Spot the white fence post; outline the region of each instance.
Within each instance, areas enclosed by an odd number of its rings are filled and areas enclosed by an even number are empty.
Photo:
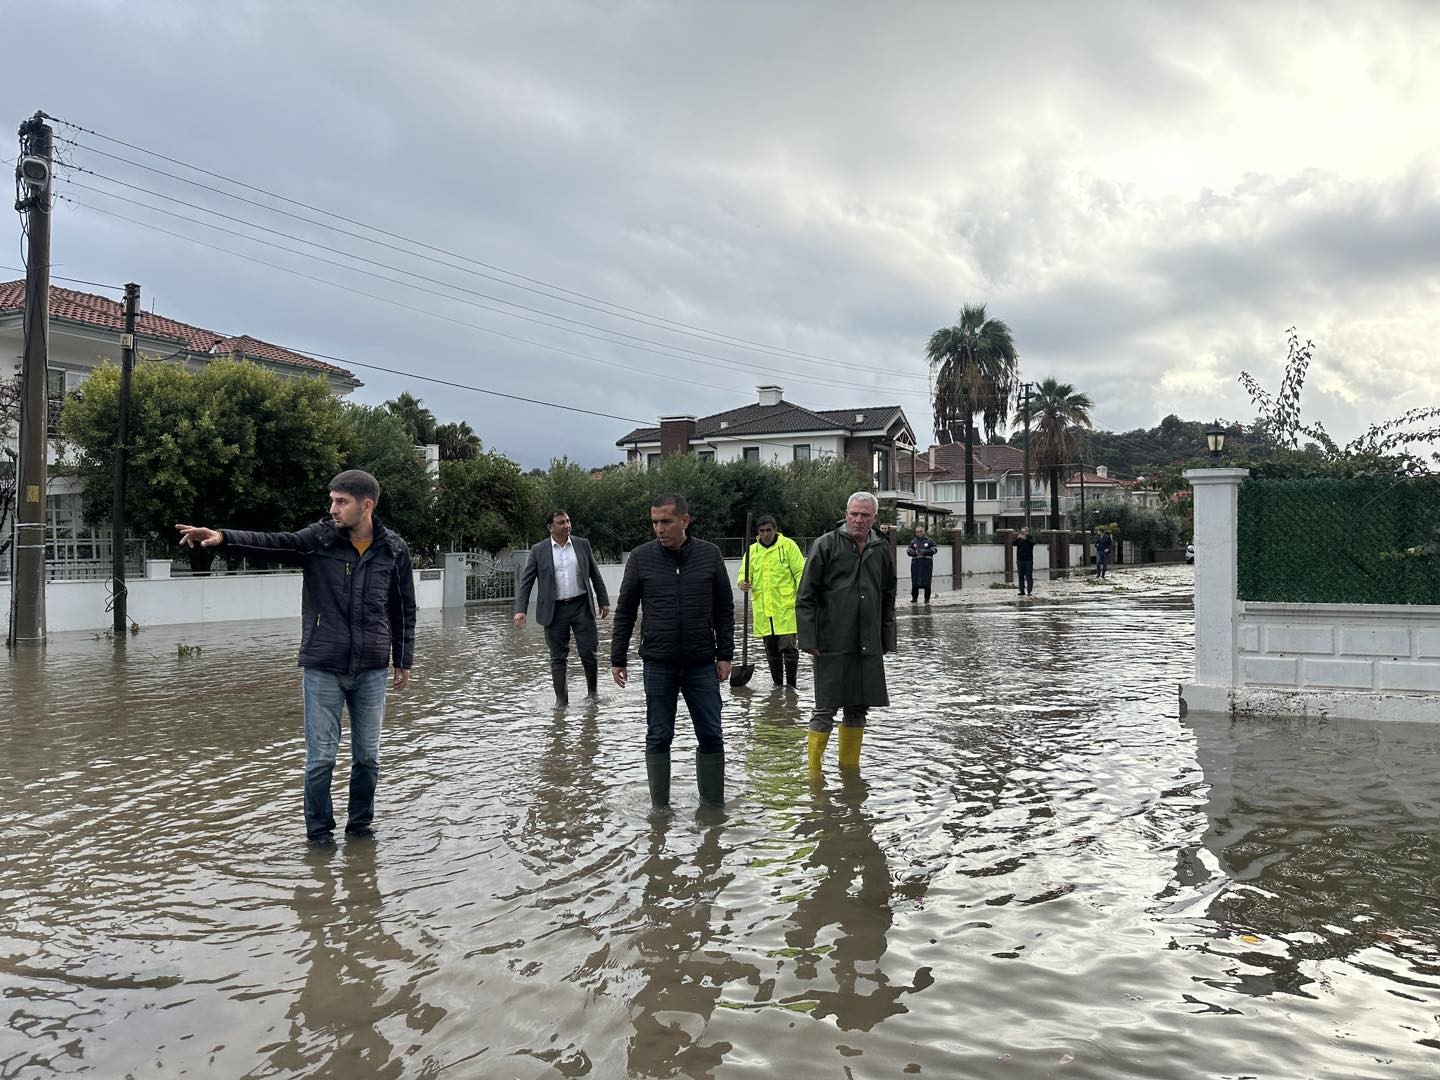
[[[1182,474],[1193,490],[1195,562],[1195,682],[1181,691],[1187,706],[1210,711],[1229,711],[1230,690],[1237,684],[1238,567],[1237,548],[1239,486],[1249,477],[1249,469],[1189,469]]]
[[[444,575],[442,595],[442,608],[447,609],[458,608],[463,610],[466,603],[466,580],[468,569],[464,553],[450,552],[444,554]]]

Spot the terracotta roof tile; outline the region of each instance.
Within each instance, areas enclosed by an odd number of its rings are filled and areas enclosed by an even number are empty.
[[[195,354],[216,356],[231,355],[242,358],[280,363],[333,375],[359,383],[350,371],[248,336],[230,337],[148,312],[137,314],[136,334],[157,341],[174,343]],[[50,289],[50,313],[52,318],[119,333],[124,327],[123,305],[114,300],[52,285]],[[0,282],[0,315],[22,311],[25,306],[25,281]]]

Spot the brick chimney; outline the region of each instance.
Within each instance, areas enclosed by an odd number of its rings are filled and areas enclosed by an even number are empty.
[[[783,400],[783,386],[777,385],[762,385],[757,387],[758,395],[758,405],[763,406],[771,406],[780,404]]]
[[[660,452],[663,460],[677,453],[683,454],[690,452],[690,443],[696,431],[696,418],[692,416],[677,416],[665,417],[661,416],[660,421]]]

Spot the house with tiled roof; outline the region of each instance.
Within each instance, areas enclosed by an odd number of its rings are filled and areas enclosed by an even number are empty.
[[[683,413],[658,417],[658,425],[636,428],[615,442],[625,452],[628,465],[649,467],[674,454],[687,453],[717,463],[740,460],[776,465],[829,458],[846,458],[871,479],[878,498],[894,504],[903,517],[933,510],[916,498],[916,452],[914,432],[902,409],[896,405],[865,405],[842,409],[816,410],[785,400],[782,385],[757,386],[757,401],[703,418]]]
[[[246,360],[288,376],[323,376],[332,392],[341,396],[362,385],[351,371],[247,335],[233,336],[185,323],[155,313],[141,311],[136,320],[136,356],[147,359],[163,358],[195,369],[219,357]],[[123,304],[105,297],[51,285],[49,296],[49,345],[52,397],[77,387],[107,358],[119,363],[124,319]],[[23,349],[23,323],[26,295],[24,280],[0,283],[0,373],[4,373],[4,359],[12,358],[17,372]]]
[[[1017,529],[1026,524],[1024,449],[1001,443],[977,445],[973,449],[974,514],[979,535],[987,535],[999,530]],[[916,471],[917,495],[925,501],[946,506],[957,520],[963,521],[965,500],[965,449],[963,443],[933,446],[920,455]],[[1106,466],[1065,469],[1059,500],[1060,513],[1076,526],[1083,507],[1102,499],[1126,498],[1147,506],[1155,504],[1152,497],[1157,495],[1149,485],[1111,477]],[[1048,527],[1051,508],[1049,478],[1042,473],[1031,477],[1029,524],[1033,527]]]
[[[234,336],[192,325],[152,312],[141,311],[136,320],[136,355],[141,360],[161,360],[194,369],[219,358],[242,359],[286,376],[321,376],[333,394],[341,396],[362,385],[351,371],[248,335]],[[120,301],[53,285],[49,291],[48,350],[48,378],[52,423],[66,394],[77,390],[107,359],[119,364],[125,311]],[[83,521],[77,482],[69,476],[51,476],[47,489],[47,562],[108,561],[108,526],[93,527]],[[0,378],[20,374],[24,349],[25,281],[0,282]],[[18,434],[11,424],[9,443],[14,450]],[[50,458],[53,465],[55,446],[52,442]]]

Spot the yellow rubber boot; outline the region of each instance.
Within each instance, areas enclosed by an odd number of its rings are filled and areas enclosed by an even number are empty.
[[[809,731],[808,736],[808,746],[807,755],[809,772],[820,772],[823,758],[830,736],[830,732],[823,732]]]
[[[864,731],[864,727],[853,727],[843,726],[839,729],[838,750],[838,762],[841,767],[848,768],[858,768],[861,748]]]

